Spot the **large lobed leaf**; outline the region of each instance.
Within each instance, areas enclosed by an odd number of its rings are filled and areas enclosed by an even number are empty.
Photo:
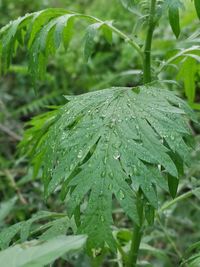
[[[156,187],[160,187],[168,191],[167,179],[169,175],[170,192],[174,195],[173,184],[177,184],[178,171],[183,162],[188,162],[189,149],[185,142],[186,138],[190,135],[190,129],[188,123],[188,117],[192,117],[192,113],[186,104],[173,93],[164,89],[150,86],[143,86],[135,88],[112,88],[77,96],[66,97],[69,102],[57,111],[57,117],[54,117],[53,122],[43,135],[39,134],[39,129],[36,118],[34,127],[27,130],[26,137],[22,144],[25,150],[29,151],[37,168],[43,167],[43,178],[46,196],[54,192],[57,187],[61,185],[63,198],[69,194],[68,209],[70,215],[75,214],[87,195],[88,203],[83,215],[80,219],[79,233],[88,233],[88,248],[101,248],[105,242],[114,250],[115,244],[111,233],[112,215],[112,198],[115,197],[127,215],[139,225],[139,219],[137,211],[136,192],[140,188],[149,204],[156,209],[158,205]],[[38,122],[41,123],[41,117]]]

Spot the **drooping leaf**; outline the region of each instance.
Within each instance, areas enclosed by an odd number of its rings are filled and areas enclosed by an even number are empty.
[[[186,263],[189,267],[198,267],[200,264],[200,242],[195,242],[197,243],[192,244],[187,251],[188,253],[189,251],[191,255],[192,254],[189,258],[190,259],[188,259],[184,262],[182,263]]]
[[[175,198],[177,193],[178,187],[179,182],[177,178],[170,175],[168,177],[168,181],[169,191],[172,197]]]
[[[13,198],[7,201],[1,203],[0,206],[0,223],[4,220],[11,211],[13,208],[17,200],[17,197],[13,197]]]
[[[194,55],[192,55],[192,57],[190,56],[187,57],[182,61],[180,69],[178,75],[178,79],[183,80],[184,84],[185,93],[188,99],[189,103],[194,103],[196,95],[196,90],[195,77],[198,70],[198,65],[196,61],[196,57],[198,56]],[[193,57],[194,56],[194,59]]]
[[[90,57],[92,55],[95,43],[95,37],[99,28],[104,24],[102,23],[94,23],[96,24],[91,24],[88,28],[86,32],[85,39],[85,43],[84,54],[87,61]]]
[[[195,7],[199,20],[200,18],[200,1],[198,0],[194,0]]]
[[[72,224],[70,219],[66,216],[62,218],[60,218],[55,220],[49,224],[51,226],[40,236],[40,240],[47,240],[55,237],[61,235],[65,235],[67,232],[69,228]]]
[[[180,0],[165,0],[164,3],[167,6],[168,10],[169,20],[172,30],[176,37],[177,38],[179,37],[180,33],[180,25],[179,10],[183,5],[182,1]]]
[[[33,216],[32,218],[24,222],[22,222],[22,226],[20,230],[20,234],[21,242],[23,242],[27,240],[30,232],[31,227],[33,223],[42,219],[46,219],[53,214],[51,212],[43,211],[41,212],[39,212],[34,215]]]
[[[82,249],[86,241],[86,236],[64,236],[62,235],[44,242],[35,240],[10,247],[5,250],[0,252],[0,260],[1,266],[18,267],[43,267],[57,259],[66,253],[67,253]]]
[[[9,227],[2,230],[1,229],[0,236],[0,248],[3,249],[8,247],[11,241],[20,230],[22,225],[22,223],[18,223],[16,224],[15,224]]]
[[[85,56],[87,60],[93,52],[95,42],[94,41],[97,31],[101,29],[106,40],[110,43],[112,42],[112,32],[114,32],[127,41],[128,36],[127,38],[125,34],[121,34],[120,31],[113,27],[111,22],[107,21],[102,21],[92,16],[84,15],[72,12],[65,9],[54,8],[50,8],[38,12],[34,12],[11,22],[0,30],[0,73],[3,73],[7,71],[11,63],[12,58],[14,57],[17,50],[20,46],[25,46],[27,47],[29,59],[28,64],[29,73],[31,74],[34,85],[36,87],[38,80],[44,80],[49,56],[55,54],[61,44],[66,48],[67,48],[72,38],[74,30],[73,31],[74,20],[79,19],[86,20],[89,25],[86,31],[85,46]]]
[[[125,8],[134,13],[135,13],[135,5],[136,3],[135,2],[137,1],[133,0],[120,0],[122,4],[124,7]]]
[[[3,249],[7,248],[17,235],[17,240],[23,242],[30,238],[33,233],[37,234],[38,238],[42,240],[46,240],[55,237],[59,235],[66,234],[69,228],[73,229],[73,233],[76,233],[77,229],[76,230],[75,224],[73,218],[69,219],[66,215],[45,211],[40,211],[35,214],[29,219],[25,221],[20,222],[3,229],[0,233],[0,248]]]
[[[177,157],[188,162],[189,149],[185,142],[185,138],[191,134],[187,121],[188,116],[193,118],[193,113],[187,105],[172,92],[149,86],[143,86],[136,88],[113,88],[76,96],[67,97],[68,102],[64,107],[57,111],[57,115],[45,133],[45,138],[41,135],[33,135],[35,127],[39,133],[36,119],[33,128],[29,129],[23,142],[25,146],[24,150],[30,151],[29,145],[35,144],[32,154],[34,164],[43,167],[43,179],[46,197],[50,194],[61,184],[64,189],[64,193],[69,194],[68,210],[72,216],[84,200],[88,195],[88,202],[85,212],[80,218],[80,224],[78,231],[89,235],[88,247],[98,249],[104,246],[105,242],[114,250],[115,244],[111,233],[112,215],[112,198],[115,197],[125,212],[135,223],[139,223],[135,193],[140,188],[150,205],[157,209],[158,204],[156,190],[157,185],[168,191],[167,174],[178,178],[178,171],[173,159]],[[32,135],[30,140],[28,132]]]
[[[179,10],[177,6],[173,6],[173,5],[169,7],[169,19],[171,27],[177,39],[179,37],[180,31],[179,13]]]

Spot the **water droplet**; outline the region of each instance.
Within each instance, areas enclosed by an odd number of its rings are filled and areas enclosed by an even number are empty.
[[[111,178],[115,176],[114,175],[111,171],[109,174],[109,175]]]
[[[175,138],[172,134],[171,136],[171,140],[174,140]]]
[[[113,155],[114,159],[118,160],[120,157],[120,155],[118,151],[117,153],[116,153]]]
[[[83,152],[84,151],[80,150],[77,156],[80,160],[83,156]]]
[[[122,190],[120,190],[119,193],[120,200],[122,200],[126,197],[125,196]]]
[[[113,187],[112,184],[109,184],[108,189],[111,190],[112,190]]]
[[[100,218],[103,223],[105,220],[103,216],[102,217],[102,214]]]
[[[71,171],[73,169],[74,165],[72,164],[71,163],[69,170]]]
[[[103,177],[105,177],[106,173],[104,170],[101,175]]]

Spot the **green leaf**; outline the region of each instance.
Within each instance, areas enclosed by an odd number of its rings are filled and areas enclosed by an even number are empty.
[[[147,221],[149,225],[153,225],[154,224],[155,212],[154,206],[153,208],[151,205],[146,205],[145,208],[145,216]]]
[[[175,198],[177,193],[179,181],[177,178],[170,175],[168,177],[168,181],[169,191],[172,197]]]
[[[140,188],[151,206],[158,208],[156,186],[168,190],[166,174],[177,177],[178,171],[174,162],[174,158],[178,157],[186,162],[189,149],[185,142],[185,137],[189,136],[191,132],[188,122],[188,117],[193,118],[193,113],[187,105],[173,93],[162,88],[147,86],[143,86],[135,88],[112,88],[77,96],[67,97],[68,103],[57,111],[57,115],[43,134],[32,135],[35,131],[39,133],[39,128],[44,125],[37,126],[37,119],[31,129],[25,134],[24,145],[24,151],[30,151],[29,147],[35,144],[32,153],[33,163],[43,168],[43,180],[45,188],[45,195],[49,196],[60,184],[69,198],[68,209],[70,215],[75,215],[77,208],[87,199],[88,203],[84,212],[80,219],[79,233],[85,233],[89,236],[88,241],[88,248],[93,249],[103,248],[105,241],[111,249],[115,249],[115,243],[111,232],[112,218],[112,200],[114,196],[128,216],[138,224],[139,220],[137,210],[136,191]],[[31,133],[31,144],[29,137]],[[171,157],[173,152],[173,160]]]
[[[63,255],[63,254],[79,250],[83,247],[86,241],[86,236],[59,236],[55,238],[44,242],[35,240],[10,247],[5,250],[0,252],[0,260],[1,266],[18,267],[42,267],[45,265],[49,264]]]
[[[22,224],[23,223],[19,223],[15,224],[9,227],[2,230],[1,229],[0,236],[0,248],[3,249],[8,247],[11,241],[19,232],[21,228]]]
[[[28,221],[23,221],[15,224],[9,227],[3,229],[0,234],[0,248],[4,249],[8,247],[10,243],[16,235],[18,236],[20,233],[20,241],[23,242],[27,240],[33,233],[38,235],[38,239],[45,240],[61,235],[66,234],[69,228],[76,234],[77,230],[73,217],[71,220],[68,216],[64,216],[64,214],[60,214],[46,211],[41,211],[31,216],[33,217],[27,220]]]
[[[179,8],[175,5],[171,5],[169,8],[169,18],[170,24],[174,34],[175,34],[176,38],[178,38],[180,33],[180,29],[179,14]]]
[[[103,34],[105,38],[109,44],[112,44],[112,30],[106,25],[108,24],[112,24],[112,22],[108,22],[104,24],[103,24],[102,28]]]
[[[196,61],[197,57],[196,55],[191,55],[189,56],[188,56],[182,61],[180,69],[178,74],[178,78],[179,80],[183,80],[184,84],[185,93],[188,99],[189,103],[194,103],[196,95],[196,90],[195,77],[198,70],[198,65]]]
[[[122,4],[124,7],[125,8],[130,11],[134,13],[135,13],[135,3],[136,5],[135,0],[120,0]]]
[[[199,20],[200,18],[200,1],[198,0],[194,0],[195,7]]]
[[[185,261],[188,265],[190,267],[198,267],[200,263],[200,242],[195,242],[197,243],[192,244],[187,251],[188,252],[192,253],[192,256],[188,257],[190,258]]]
[[[70,219],[66,216],[65,217],[55,220],[48,225],[50,225],[49,229],[48,229],[40,236],[40,240],[47,240],[55,237],[61,235],[67,234],[68,229],[70,228],[72,224]]]
[[[58,21],[55,27],[55,34],[54,32],[55,44],[56,48],[59,48],[60,45],[63,41],[65,48],[67,48],[70,41],[72,37],[73,31],[73,20],[76,15],[74,14],[68,14],[66,15],[61,17]]]
[[[102,23],[96,23],[94,24],[93,24],[89,26],[88,26],[85,37],[85,44],[84,53],[86,60],[88,60],[92,54],[94,49],[95,41],[95,37],[97,33],[99,28],[104,24]]]
[[[41,212],[37,212],[39,213],[34,214],[32,218],[24,222],[22,222],[22,225],[20,233],[20,237],[22,242],[26,241],[28,238],[30,231],[31,227],[33,223],[42,219],[46,219],[53,214],[51,212],[43,211]]]
[[[1,203],[0,206],[0,223],[4,220],[11,211],[13,208],[17,200],[17,197],[13,197],[13,198],[7,201]]]

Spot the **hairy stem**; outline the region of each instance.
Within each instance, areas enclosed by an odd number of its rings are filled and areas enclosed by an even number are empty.
[[[155,22],[156,4],[156,0],[151,0],[150,12],[149,16],[148,27],[147,35],[144,50],[144,71],[143,69],[144,74],[142,75],[144,75],[143,79],[144,83],[148,83],[151,82],[151,50],[153,34],[155,27]]]
[[[139,249],[143,232],[143,214],[144,212],[143,201],[141,198],[141,193],[139,190],[137,198],[138,208],[138,212],[140,220],[140,224],[139,225],[135,225],[133,232],[133,236],[132,238],[130,251],[129,253],[127,267],[136,267],[138,256]]]

